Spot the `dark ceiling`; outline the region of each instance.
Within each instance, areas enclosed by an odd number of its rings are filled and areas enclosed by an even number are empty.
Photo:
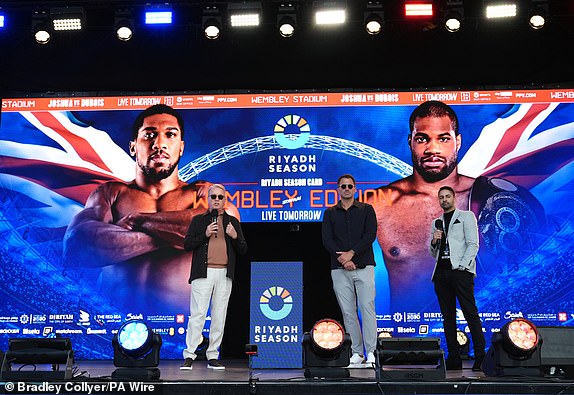
[[[485,21],[482,17],[482,0],[465,0],[466,26],[457,34],[446,33],[438,23],[408,22],[400,17],[401,0],[388,0],[384,3],[386,22],[384,33],[374,38],[362,31],[364,0],[348,0],[349,21],[344,28],[319,29],[310,24],[313,1],[298,1],[300,31],[291,39],[280,38],[275,29],[277,1],[263,1],[264,25],[258,29],[242,32],[225,30],[219,40],[207,41],[200,30],[202,5],[215,3],[211,1],[196,2],[180,1],[172,2],[176,17],[174,26],[161,29],[152,29],[137,25],[134,40],[120,43],[113,34],[114,9],[129,6],[141,13],[144,3],[129,1],[38,1],[0,1],[0,6],[7,15],[7,26],[0,33],[0,96],[50,92],[150,92],[175,91],[179,92],[269,90],[372,90],[433,89],[437,88],[572,85],[574,72],[571,59],[574,48],[574,0],[549,0],[550,22],[544,29],[537,31],[528,28],[524,18],[505,23]],[[80,4],[85,7],[88,27],[81,32],[59,33],[44,47],[35,43],[31,34],[31,13],[36,9]],[[435,1],[436,9],[441,7],[441,1]],[[529,1],[521,0],[525,8]]]

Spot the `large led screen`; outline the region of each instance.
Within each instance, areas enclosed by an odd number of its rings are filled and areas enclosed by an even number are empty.
[[[124,320],[131,318],[145,318],[163,338],[162,358],[181,358],[189,307],[189,256],[176,242],[159,244],[147,251],[143,245],[155,242],[144,226],[130,232],[117,225],[121,214],[138,209],[137,205],[109,202],[111,212],[105,223],[86,226],[84,234],[78,230],[90,193],[113,182],[132,183],[137,165],[130,152],[131,126],[138,114],[152,104],[163,103],[179,110],[185,122],[184,149],[179,165],[179,177],[195,193],[190,201],[163,205],[161,211],[205,211],[205,183],[224,183],[229,201],[243,222],[258,222],[264,234],[265,223],[321,221],[324,209],[337,202],[336,177],[349,172],[357,179],[357,199],[374,204],[378,220],[376,282],[378,327],[400,336],[442,335],[441,317],[430,279],[434,263],[428,252],[431,220],[442,213],[436,197],[437,186],[448,181],[457,191],[457,206],[475,211],[479,223],[480,243],[475,294],[488,339],[507,320],[521,316],[539,325],[571,325],[574,321],[574,247],[573,226],[574,90],[515,90],[493,91],[314,93],[130,96],[80,96],[3,99],[0,128],[0,237],[1,261],[0,348],[5,349],[10,336],[71,336],[79,359],[106,359],[111,357],[110,338]],[[426,100],[439,100],[451,105],[459,117],[460,147],[434,154],[438,161],[453,163],[445,179],[419,183],[418,165],[426,153],[412,152],[408,142],[410,113]],[[156,208],[143,209],[152,217]],[[459,327],[467,326],[459,313]],[[249,253],[257,261],[257,250]]]

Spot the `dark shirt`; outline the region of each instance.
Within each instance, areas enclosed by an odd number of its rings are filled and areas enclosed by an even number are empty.
[[[370,204],[355,201],[346,211],[341,205],[341,201],[329,208],[324,213],[322,228],[322,238],[323,244],[329,253],[331,258],[331,269],[341,269],[342,265],[337,260],[338,254],[335,252],[343,252],[351,250],[355,252],[352,262],[359,268],[363,268],[369,265],[375,266],[374,254],[372,245],[376,237],[377,223],[375,211]]]
[[[443,233],[443,237],[441,240],[441,244],[440,248],[438,264],[437,265],[437,269],[442,270],[452,270],[450,258],[445,259],[443,256],[447,243],[447,237],[448,233],[449,225],[454,213],[454,210],[444,214]]]

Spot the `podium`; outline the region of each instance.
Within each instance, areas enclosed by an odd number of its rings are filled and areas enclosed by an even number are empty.
[[[302,262],[252,262],[251,267],[250,343],[258,346],[258,355],[252,359],[252,367],[256,369],[298,368],[302,368],[302,340],[303,336],[302,317],[303,295],[302,270]]]

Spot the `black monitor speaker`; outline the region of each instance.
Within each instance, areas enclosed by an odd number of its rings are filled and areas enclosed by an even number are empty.
[[[73,358],[73,352],[70,338],[14,338],[9,340],[8,347],[3,359],[1,371],[1,376],[3,380],[17,381],[34,380],[44,381],[57,380],[68,380],[72,378]]]
[[[561,327],[549,326],[547,327],[538,327],[539,334],[544,341],[541,347],[541,367],[543,372],[546,377],[550,377],[562,379],[574,379],[574,327]]]
[[[441,380],[445,379],[446,375],[444,352],[440,347],[440,339],[432,337],[425,338],[421,337],[413,338],[378,338],[377,347],[377,356],[380,369],[380,378],[388,380]]]

